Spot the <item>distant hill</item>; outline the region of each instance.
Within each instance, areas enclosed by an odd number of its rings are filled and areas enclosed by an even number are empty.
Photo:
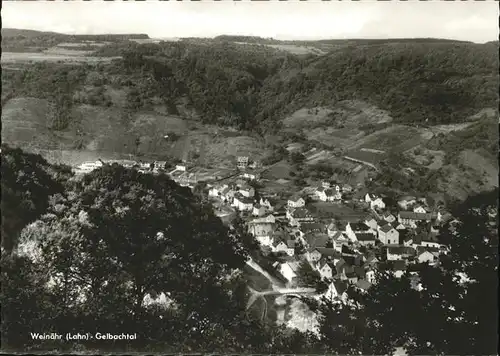
[[[7,28],[1,28],[2,42],[2,50],[8,52],[41,51],[57,45],[64,42],[81,43],[85,41],[108,42],[115,42],[136,39],[149,39],[148,34],[121,34],[73,35],[50,32],[46,32],[31,30]]]

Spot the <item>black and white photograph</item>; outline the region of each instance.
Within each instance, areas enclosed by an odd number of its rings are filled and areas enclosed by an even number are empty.
[[[498,355],[498,332],[499,30],[499,3],[495,1],[4,1],[1,6],[1,191],[0,329],[2,354],[121,354],[430,355]]]

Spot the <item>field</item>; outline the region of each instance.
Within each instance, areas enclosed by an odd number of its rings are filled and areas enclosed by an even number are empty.
[[[65,55],[60,52],[54,53],[46,52],[48,53],[36,52],[2,52],[1,61],[2,64],[18,64],[34,62],[49,62],[72,63],[72,64],[79,63],[90,63],[109,62],[120,57],[94,57],[80,54],[75,52],[82,52],[80,51],[75,51],[67,50]]]
[[[288,179],[290,178],[290,174],[289,174],[292,169],[291,165],[287,162],[285,161],[280,161],[267,170],[262,174],[262,178],[264,179],[273,180],[284,179]]]

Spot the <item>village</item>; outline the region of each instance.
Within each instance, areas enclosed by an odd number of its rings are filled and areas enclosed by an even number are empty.
[[[385,198],[371,193],[361,183],[354,186],[341,182],[325,180],[295,192],[291,191],[287,196],[260,192],[258,186],[263,169],[258,162],[252,162],[247,156],[240,156],[236,158],[234,170],[204,170],[184,164],[179,164],[164,171],[164,162],[147,163],[117,162],[125,166],[134,167],[143,172],[165,172],[177,183],[192,189],[201,181],[205,183],[206,196],[214,207],[214,212],[229,226],[236,215],[240,216],[250,234],[254,236],[260,245],[259,258],[252,261],[261,271],[282,282],[286,288],[305,287],[314,287],[301,280],[299,271],[306,263],[326,286],[314,294],[318,300],[324,297],[336,302],[347,301],[346,291],[350,285],[366,293],[376,281],[376,270],[391,271],[395,277],[400,277],[407,271],[419,282],[414,266],[421,263],[436,264],[440,254],[447,253],[447,248],[438,241],[440,227],[451,216],[441,208],[429,207],[425,198],[403,196],[390,205]],[[317,204],[335,209],[350,206],[355,215],[326,217],[318,212]],[[86,173],[106,163],[100,160],[94,163],[86,163],[78,167],[79,173]]]

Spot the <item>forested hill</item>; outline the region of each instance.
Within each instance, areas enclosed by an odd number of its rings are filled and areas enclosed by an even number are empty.
[[[387,111],[397,122],[413,124],[423,122],[434,124],[462,122],[485,107],[497,108],[498,74],[498,48],[492,45],[454,42],[405,42],[341,46],[322,56],[297,56],[282,50],[258,45],[243,45],[225,41],[201,40],[197,43],[186,41],[139,45],[130,41],[124,41],[99,48],[95,54],[103,56],[123,55],[123,60],[99,69],[103,79],[121,77],[118,81],[130,83],[127,87],[134,110],[147,107],[154,98],[166,101],[173,110],[180,101],[193,108],[204,122],[215,123],[266,132],[279,129],[279,124],[284,117],[301,107],[332,106],[339,100],[360,99]],[[22,87],[14,89],[26,95],[37,97],[51,96],[38,83],[46,73],[48,65],[40,65],[14,75]],[[69,69],[58,75],[55,69],[51,82],[79,90],[78,82],[66,83],[72,76]]]

